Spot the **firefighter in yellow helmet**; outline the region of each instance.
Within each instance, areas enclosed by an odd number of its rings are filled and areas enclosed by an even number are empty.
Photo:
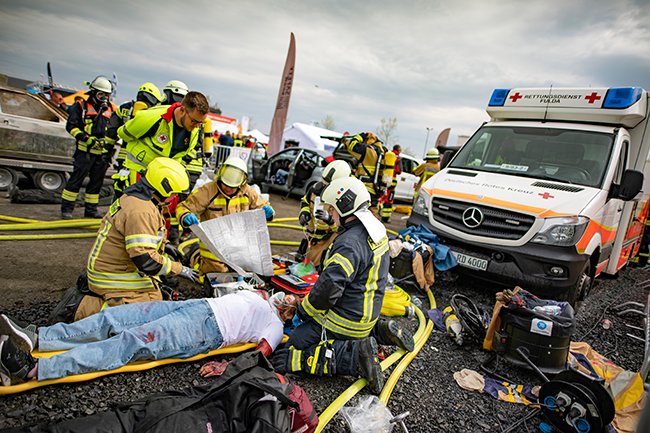
[[[316,183],[308,189],[305,195],[301,200],[301,207],[299,217],[299,223],[306,228],[307,238],[303,240],[299,249],[299,253],[305,255],[317,268],[321,261],[321,255],[334,240],[337,234],[337,227],[332,218],[321,204],[320,196],[324,188],[332,181],[339,178],[351,176],[351,169],[348,163],[343,160],[336,160],[329,163],[323,170],[321,181]]]
[[[213,181],[208,183],[197,189],[184,201],[179,204],[176,211],[177,219],[184,228],[202,221],[206,221],[226,215],[230,215],[239,212],[257,209],[264,209],[268,221],[272,220],[275,212],[269,204],[263,201],[257,192],[247,183],[248,175],[246,164],[243,160],[237,157],[230,157],[221,165]],[[200,243],[200,251],[199,270],[201,276],[213,272],[230,272],[229,267],[218,259],[204,244]]]
[[[414,171],[414,175],[420,177],[419,183],[417,185],[415,189],[415,195],[416,197],[420,188],[428,179],[434,175],[439,172],[440,168],[439,162],[440,158],[439,152],[437,148],[431,148],[427,153],[425,158],[425,162],[417,167]]]
[[[382,143],[372,132],[363,132],[344,142],[344,144],[349,153],[357,160],[357,166],[353,174],[365,184],[371,198],[370,211],[379,219],[379,199],[386,191],[392,182],[392,172],[394,169],[394,161],[386,166],[385,157],[387,150]],[[385,178],[384,173],[387,168],[391,170],[389,178]]]
[[[144,175],[139,181],[125,189],[122,196],[111,204],[109,212],[103,219],[95,242],[88,257],[87,270],[88,288],[95,296],[88,295],[83,298],[75,314],[75,321],[112,306],[132,303],[162,300],[163,296],[157,280],[161,275],[178,275],[193,281],[199,281],[197,272],[168,257],[173,257],[178,260],[183,257],[176,249],[167,244],[167,236],[165,222],[161,210],[171,198],[187,189],[190,183],[185,169],[178,161],[167,158],[156,158],[149,165]]]
[[[149,108],[160,104],[162,100],[160,91],[153,83],[147,82],[142,85],[138,90],[135,100],[129,101],[121,105],[113,114],[110,119],[107,131],[107,136],[116,141],[118,140],[117,132],[120,127],[127,122],[132,119],[139,110]],[[122,168],[124,160],[126,157],[126,142],[122,142],[118,154],[116,161],[118,171]],[[117,174],[112,177],[119,180],[119,175]],[[120,192],[116,192],[116,198],[119,197]]]
[[[113,108],[109,99],[113,89],[113,84],[107,77],[99,76],[89,83],[89,88],[87,101],[82,99],[75,103],[71,109],[65,129],[76,139],[76,149],[73,156],[73,171],[62,193],[61,219],[71,219],[77,197],[84,179],[89,175],[89,181],[85,189],[85,209],[84,216],[88,218],[102,218],[103,215],[98,212],[99,193],[103,183],[105,174],[113,154],[115,141],[106,135],[108,124],[113,112]]]

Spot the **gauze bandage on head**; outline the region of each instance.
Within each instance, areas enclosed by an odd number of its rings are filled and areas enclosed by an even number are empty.
[[[272,306],[279,316],[286,312],[296,308],[296,306],[288,302],[285,298],[285,292],[278,292],[271,296],[268,302]]]

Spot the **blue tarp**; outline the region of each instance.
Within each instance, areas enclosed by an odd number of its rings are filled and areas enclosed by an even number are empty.
[[[433,263],[436,269],[440,271],[445,271],[457,265],[457,262],[449,247],[442,245],[438,242],[438,236],[432,233],[429,229],[422,225],[416,226],[418,227],[413,226],[402,230],[398,232],[398,238],[406,242],[413,244],[416,250],[423,242],[430,246],[433,251]]]

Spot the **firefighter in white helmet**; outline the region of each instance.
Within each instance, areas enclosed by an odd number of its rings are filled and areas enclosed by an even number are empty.
[[[185,83],[181,81],[177,80],[172,80],[168,82],[163,91],[163,95],[164,94],[162,103],[165,105],[173,105],[171,104],[182,102],[183,97],[187,94],[189,89]]]
[[[335,160],[330,163],[324,168],[320,182],[318,182],[309,188],[305,195],[301,200],[301,207],[299,217],[299,222],[301,226],[306,227],[307,238],[303,240],[299,249],[299,253],[305,255],[317,267],[320,263],[322,254],[325,250],[334,240],[336,236],[337,228],[332,218],[321,204],[320,195],[325,187],[333,180],[351,175],[351,169],[348,163],[343,160]]]
[[[229,157],[220,167],[213,181],[208,183],[197,189],[184,201],[177,206],[176,215],[179,222],[184,227],[239,212],[257,209],[264,209],[268,221],[272,220],[275,212],[269,204],[261,199],[260,195],[247,183],[248,175],[246,164],[240,157]],[[199,270],[202,277],[207,273],[216,272],[230,272],[230,268],[216,257],[204,244],[200,243],[199,247],[200,251]],[[208,280],[204,279],[204,286]]]
[[[403,331],[395,321],[380,321],[379,316],[382,305],[389,265],[388,240],[385,227],[369,210],[370,195],[366,187],[360,180],[353,177],[343,177],[332,181],[322,192],[322,201],[329,206],[328,212],[338,227],[338,235],[323,257],[319,277],[314,286],[301,302],[294,318],[295,328],[286,344],[287,349],[277,351],[272,361],[277,373],[300,372],[318,375],[330,375],[334,374],[354,376],[359,373],[368,380],[371,391],[376,394],[380,393],[383,383],[382,372],[377,358],[378,344],[393,344],[412,351],[414,344],[412,336]]]
[[[439,152],[437,148],[433,148],[426,152],[425,162],[417,167],[414,171],[414,175],[420,177],[419,183],[417,185],[415,189],[415,193],[416,197],[421,186],[431,177],[440,171],[440,166],[439,164],[440,156]]]

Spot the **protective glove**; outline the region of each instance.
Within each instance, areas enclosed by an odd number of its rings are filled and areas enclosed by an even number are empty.
[[[263,208],[267,221],[271,221],[272,220],[275,213],[273,209],[270,205],[265,205]]]
[[[185,299],[183,295],[179,292],[163,284],[159,284],[159,286],[163,299],[163,300],[172,301],[181,301]]]
[[[310,217],[309,213],[305,212],[302,212],[299,216],[299,222],[301,226],[307,226],[311,218]]]
[[[295,328],[296,328],[305,323],[307,322],[303,320],[296,314],[293,317],[292,322]]]
[[[166,244],[164,248],[164,252],[175,261],[180,262],[181,262],[184,256],[183,255],[179,250],[172,245],[170,244]]]
[[[186,164],[186,165],[190,163],[193,159],[194,158],[190,155],[188,154],[182,157],[183,162]]]
[[[282,374],[286,374],[288,370],[287,366],[289,359],[289,349],[282,349],[276,351],[272,358],[271,362],[276,373]]]
[[[206,377],[218,376],[222,375],[225,371],[230,362],[222,362],[212,361],[205,364],[201,367],[200,372],[201,376]]]
[[[324,222],[328,225],[333,225],[334,221],[331,215],[326,211],[322,209],[318,209],[315,213],[315,217],[318,219],[322,220]]]
[[[181,271],[178,275],[191,281],[195,283],[199,283],[199,273],[198,271],[194,269],[189,267],[183,266],[182,270]]]
[[[192,213],[188,214],[189,215],[184,216],[183,221],[182,219],[184,225],[189,226],[196,224],[199,224],[199,220],[198,220],[197,216]]]

